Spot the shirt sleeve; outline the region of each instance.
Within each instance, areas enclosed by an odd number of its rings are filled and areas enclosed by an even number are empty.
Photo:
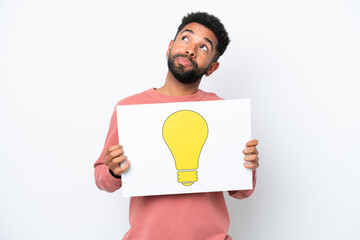
[[[228,192],[230,196],[238,199],[242,199],[250,197],[253,192],[254,192],[256,184],[256,170],[254,170],[253,173],[253,188],[249,190],[244,190],[232,191],[228,191]]]
[[[104,147],[98,159],[94,164],[95,172],[95,181],[98,188],[105,191],[109,192],[113,192],[121,188],[122,184],[122,180],[115,177],[111,175],[109,168],[104,164],[104,155],[106,151],[110,146],[119,144],[118,141],[118,130],[117,123],[116,108],[115,108],[112,115],[109,128],[105,142]]]

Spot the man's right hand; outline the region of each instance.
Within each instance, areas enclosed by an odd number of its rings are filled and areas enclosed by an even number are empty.
[[[123,146],[121,145],[114,145],[110,147],[109,147],[104,156],[105,162],[104,162],[106,166],[108,166],[112,173],[115,177],[120,177],[123,172],[127,171],[130,165],[129,161],[127,161],[127,157],[124,155]],[[124,162],[126,163],[122,166],[120,164]]]

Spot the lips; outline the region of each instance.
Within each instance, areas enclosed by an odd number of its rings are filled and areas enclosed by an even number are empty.
[[[177,60],[179,64],[186,66],[191,66],[193,65],[191,61],[183,57],[178,57]]]

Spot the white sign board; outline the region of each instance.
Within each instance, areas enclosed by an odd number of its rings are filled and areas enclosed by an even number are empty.
[[[244,159],[243,150],[247,141],[251,140],[251,123],[250,102],[249,98],[241,100],[226,100],[191,102],[165,103],[154,104],[126,105],[117,106],[117,114],[119,143],[124,146],[124,152],[130,162],[130,169],[122,175],[122,188],[123,196],[138,196],[222,191],[252,189],[252,171],[243,167]]]

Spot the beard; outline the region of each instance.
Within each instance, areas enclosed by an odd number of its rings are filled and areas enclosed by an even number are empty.
[[[190,84],[195,82],[201,79],[202,77],[207,71],[209,67],[205,68],[199,68],[196,62],[195,63],[192,59],[185,55],[179,54],[171,55],[171,53],[170,52],[168,59],[168,66],[169,70],[176,79],[180,82],[184,84]],[[193,66],[193,68],[189,70],[185,70],[185,66],[181,65],[176,66],[175,64],[175,60],[177,57],[181,57],[185,58],[191,62]]]

